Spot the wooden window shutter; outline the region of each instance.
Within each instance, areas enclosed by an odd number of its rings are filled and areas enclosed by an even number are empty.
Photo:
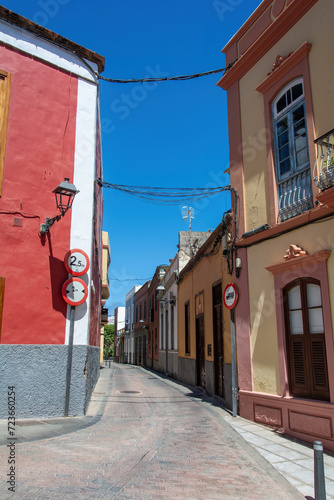
[[[6,145],[7,129],[9,109],[9,105],[11,82],[11,75],[7,73],[0,70],[0,195],[1,197],[2,190],[3,176],[5,155]]]
[[[313,385],[315,391],[322,391],[329,392],[329,386],[327,373],[326,352],[325,346],[324,339],[311,339],[311,351],[313,374]]]
[[[293,382],[296,387],[301,387],[306,388],[306,381],[305,364],[304,359],[305,361],[305,354],[304,343],[301,341],[297,341],[291,340],[291,349],[292,357],[291,355],[292,366]]]

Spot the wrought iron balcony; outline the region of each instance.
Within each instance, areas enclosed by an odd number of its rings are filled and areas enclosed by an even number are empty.
[[[312,208],[313,206],[313,198],[310,167],[307,168],[284,181],[278,184],[279,206],[279,221],[281,222],[304,212]]]
[[[313,171],[313,178],[318,188],[323,191],[334,186],[334,129],[331,130],[314,141],[317,147],[317,159]]]

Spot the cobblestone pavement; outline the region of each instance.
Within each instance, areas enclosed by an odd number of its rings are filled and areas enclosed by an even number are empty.
[[[48,420],[18,421],[16,452],[16,493],[9,492],[5,476],[9,472],[8,457],[8,447],[5,443],[0,446],[0,496],[1,500],[66,499],[171,499],[175,500],[199,499],[203,500],[224,499],[298,499],[305,498],[224,420],[225,411],[200,393],[173,382],[143,368],[112,364],[110,369],[104,367],[86,418],[72,420],[73,425],[68,425],[69,419],[52,419],[48,427]]]

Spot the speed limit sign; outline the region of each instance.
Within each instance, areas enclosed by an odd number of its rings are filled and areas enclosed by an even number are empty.
[[[74,276],[81,276],[87,272],[90,264],[88,255],[83,250],[79,249],[73,249],[66,253],[64,261],[65,267],[68,272],[69,273]]]
[[[62,290],[62,294],[63,298],[69,305],[73,306],[77,306],[83,304],[87,298],[88,294],[88,289],[86,284],[81,278],[72,277],[67,280],[63,285]]]

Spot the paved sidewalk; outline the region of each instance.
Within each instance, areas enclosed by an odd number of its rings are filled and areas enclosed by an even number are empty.
[[[193,388],[186,387],[151,371],[128,365],[118,365],[111,363],[111,367],[104,368],[94,392],[87,416],[62,418],[25,420],[18,421],[17,464],[18,474],[15,494],[7,491],[6,476],[8,472],[6,438],[6,421],[0,421],[0,499],[30,500],[52,498],[153,499],[198,499],[202,500],[221,499],[258,499],[268,500],[313,498],[313,451],[307,446],[288,440],[267,428],[232,416],[210,398]],[[325,455],[328,499],[332,498],[334,473],[333,457]]]
[[[314,454],[312,446],[289,438],[266,427],[238,417],[228,416],[224,417],[237,432],[249,443],[278,471],[308,499],[310,500],[314,498]],[[325,474],[326,486],[326,496],[328,500],[334,499],[334,458],[332,454],[324,453]]]

